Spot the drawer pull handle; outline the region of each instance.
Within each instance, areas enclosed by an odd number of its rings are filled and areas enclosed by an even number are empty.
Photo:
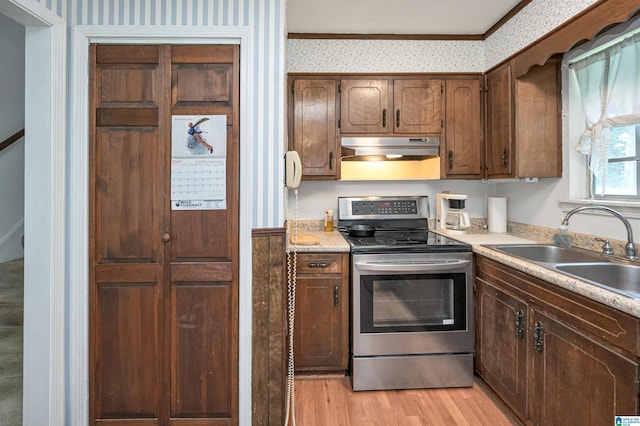
[[[335,285],[334,288],[334,307],[338,307],[339,303],[339,289],[338,285]]]
[[[313,268],[324,268],[329,266],[329,263],[327,262],[309,262],[307,265],[308,267]]]

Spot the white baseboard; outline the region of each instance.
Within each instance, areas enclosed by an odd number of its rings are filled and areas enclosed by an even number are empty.
[[[0,262],[3,262],[24,257],[24,252],[22,244],[22,238],[24,234],[24,218],[21,218],[5,235],[0,238]]]

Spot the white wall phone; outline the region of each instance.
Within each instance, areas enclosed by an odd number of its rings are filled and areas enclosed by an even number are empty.
[[[286,416],[284,426],[296,425],[295,416],[294,377],[295,373],[294,360],[294,335],[296,275],[297,253],[295,244],[291,246],[287,244],[287,287],[288,345],[287,376],[286,393]],[[287,151],[285,155],[285,184],[287,188],[294,189],[296,206],[294,215],[292,228],[290,231],[294,241],[297,240],[298,229],[297,224],[298,200],[298,189],[302,175],[302,166],[299,154],[295,151]],[[289,211],[286,205],[287,199],[285,196],[285,211]]]
[[[296,151],[287,151],[285,155],[285,183],[286,187],[293,189],[298,188],[301,180],[302,172],[302,166],[301,161],[299,155]]]

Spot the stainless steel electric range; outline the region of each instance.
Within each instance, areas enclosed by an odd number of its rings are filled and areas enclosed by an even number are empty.
[[[350,371],[353,390],[398,389],[472,386],[473,381],[473,350],[474,344],[472,247],[467,244],[430,232],[428,228],[429,209],[427,196],[403,197],[339,197],[338,225],[351,247],[351,284],[352,302]],[[354,236],[363,232],[373,234],[368,236]]]

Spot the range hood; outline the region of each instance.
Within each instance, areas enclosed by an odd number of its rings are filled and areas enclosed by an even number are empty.
[[[343,161],[382,160],[418,160],[435,157],[439,156],[440,136],[424,137],[394,137],[343,137],[341,143]]]

